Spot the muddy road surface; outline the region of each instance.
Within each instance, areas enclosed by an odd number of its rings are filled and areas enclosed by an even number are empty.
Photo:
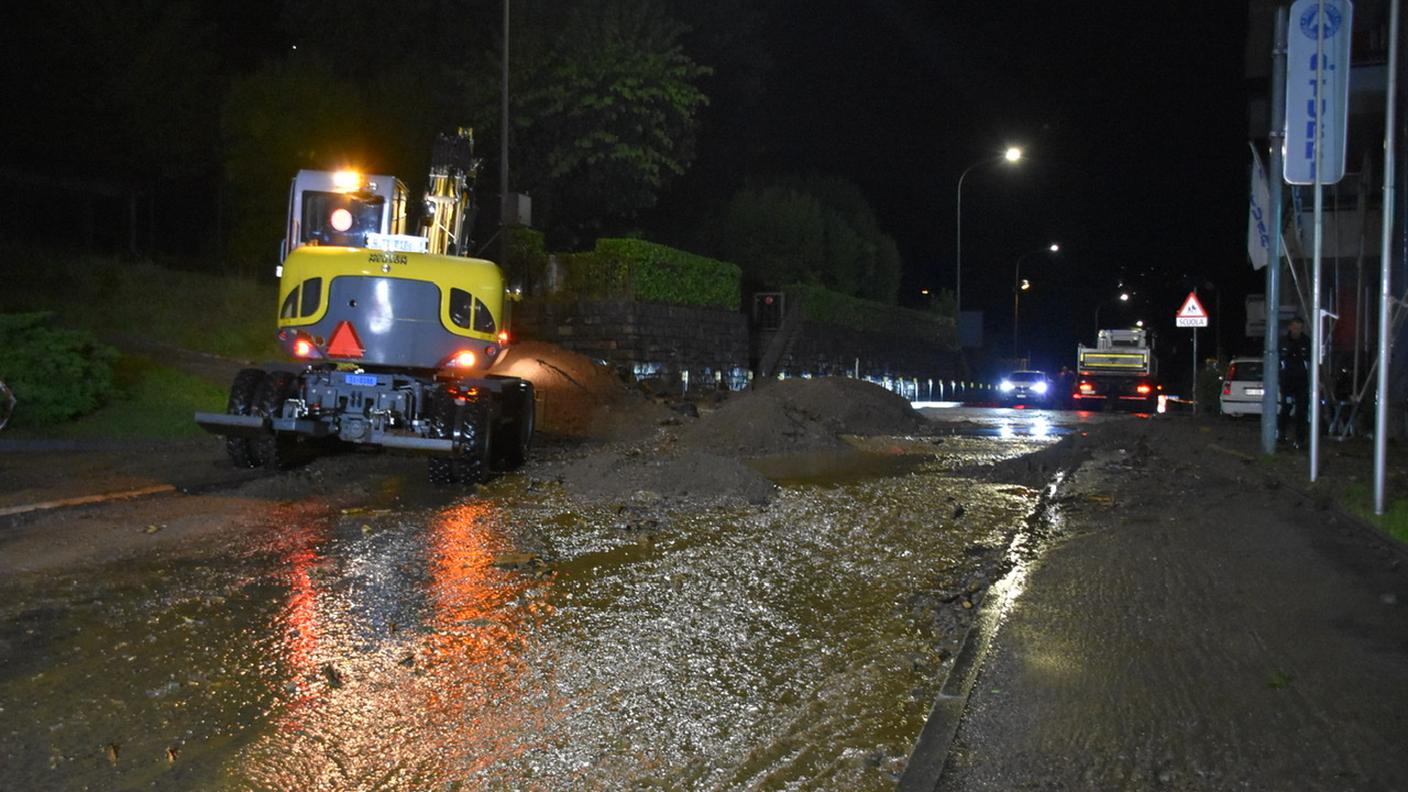
[[[632,445],[550,444],[525,469],[467,493],[430,488],[418,459],[352,453],[320,460],[298,471],[222,482],[204,470],[222,465],[217,441],[179,467],[203,483],[192,490],[0,516],[0,773],[9,789],[345,789],[894,788],[982,591],[1002,573],[1006,548],[1031,523],[1049,470],[1020,462],[1080,425],[1070,414],[994,410],[949,423],[943,431],[847,437],[845,443],[813,443],[736,468],[715,447],[681,452],[692,428],[665,421],[658,435]]]

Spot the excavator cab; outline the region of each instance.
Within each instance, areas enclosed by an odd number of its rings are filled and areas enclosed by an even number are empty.
[[[281,250],[280,262],[302,246],[326,246],[424,252],[427,242],[424,236],[406,234],[409,191],[402,181],[392,176],[368,174],[351,171],[329,171],[301,170],[291,183],[286,234]]]

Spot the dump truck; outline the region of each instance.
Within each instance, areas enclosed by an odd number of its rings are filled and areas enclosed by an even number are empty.
[[[1076,375],[1071,395],[1073,405],[1078,409],[1126,407],[1160,412],[1164,401],[1163,387],[1157,376],[1157,362],[1150,337],[1144,328],[1099,330],[1095,347],[1078,345]]]
[[[196,424],[224,437],[229,458],[237,467],[285,467],[328,445],[370,446],[428,454],[428,476],[438,484],[468,484],[483,480],[493,470],[514,469],[527,459],[533,434],[535,397],[530,381],[488,373],[509,342],[505,311],[509,304],[502,270],[492,261],[473,257],[466,229],[473,226],[473,186],[478,167],[470,128],[437,138],[423,201],[416,207],[405,184],[395,176],[347,171],[302,170],[291,180],[284,242],[281,247],[275,334],[280,347],[297,366],[291,370],[242,369],[233,380],[225,412],[196,412]]]

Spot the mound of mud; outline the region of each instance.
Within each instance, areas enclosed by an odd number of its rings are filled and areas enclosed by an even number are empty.
[[[695,451],[687,451],[671,456],[633,455],[615,450],[599,452],[567,464],[560,473],[564,485],[574,494],[593,498],[626,499],[644,490],[665,497],[740,498],[752,503],[767,503],[775,493],[775,487],[768,479],[736,459]]]
[[[610,440],[632,440],[646,438],[669,412],[619,380],[610,369],[580,354],[549,343],[525,340],[510,346],[493,368],[492,373],[523,378],[533,383],[539,404],[537,429],[545,433],[568,437]]]
[[[899,435],[928,433],[930,424],[902,397],[881,387],[861,380],[829,377],[817,379],[792,379],[771,383],[733,398],[683,431],[680,439],[686,447],[727,455],[754,457],[844,446],[842,435]]]

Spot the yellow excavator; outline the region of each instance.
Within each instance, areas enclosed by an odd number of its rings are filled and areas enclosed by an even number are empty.
[[[229,457],[237,467],[285,467],[327,442],[380,447],[426,453],[430,480],[442,484],[467,484],[483,480],[493,470],[513,469],[527,460],[534,428],[534,390],[529,381],[486,373],[507,345],[505,276],[493,262],[470,256],[466,225],[472,226],[474,183],[478,168],[470,128],[437,138],[423,202],[414,208],[405,184],[393,176],[346,171],[300,171],[291,183],[285,239],[281,249],[276,335],[282,350],[302,367],[296,370],[243,369],[234,378],[225,413],[197,412],[194,419],[205,430],[225,436]]]

